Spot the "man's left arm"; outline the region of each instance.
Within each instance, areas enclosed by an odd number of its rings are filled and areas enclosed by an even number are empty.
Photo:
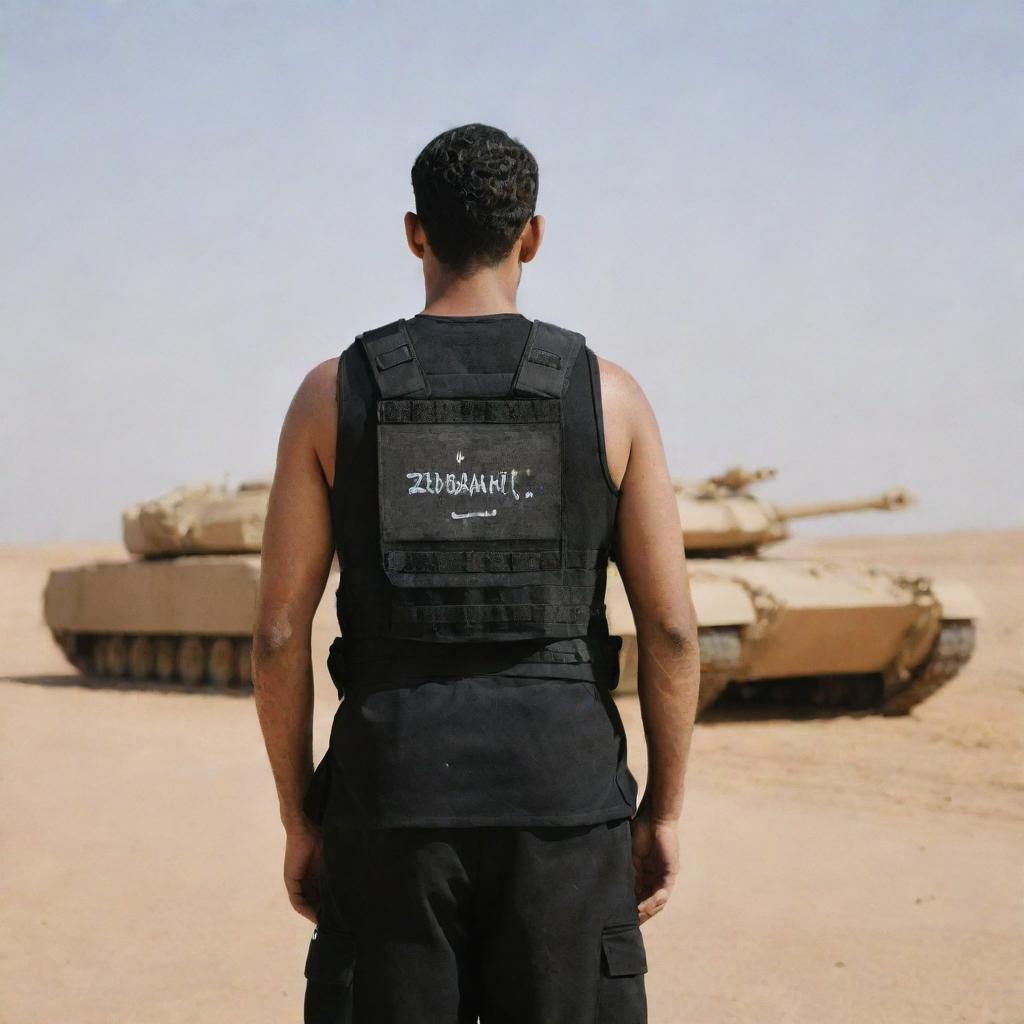
[[[328,487],[317,451],[317,432],[323,427],[327,367],[322,365],[307,375],[291,403],[281,431],[262,544],[261,572],[253,645],[253,678],[256,708],[277,791],[281,820],[286,832],[284,879],[292,907],[315,923],[316,919],[316,878],[319,850],[319,832],[303,813],[302,802],[313,768],[312,746],[313,680],[311,653],[312,621],[328,578],[334,553]]]

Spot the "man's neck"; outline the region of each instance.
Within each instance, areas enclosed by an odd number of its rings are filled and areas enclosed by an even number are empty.
[[[466,278],[450,277],[426,284],[426,302],[422,313],[441,316],[475,316],[499,313],[517,313],[516,297],[518,281],[511,279],[504,267],[481,271]]]

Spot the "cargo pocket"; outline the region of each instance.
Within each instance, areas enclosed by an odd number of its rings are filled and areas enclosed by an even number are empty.
[[[335,928],[325,928],[318,925],[314,930],[309,946],[304,973],[306,984],[304,1007],[304,1024],[353,1024],[353,991],[356,951],[355,937],[353,933]]]
[[[647,971],[645,949],[639,923],[631,923],[607,925],[601,932],[601,968],[598,987],[596,1024],[647,1024],[647,1008],[644,976]]]

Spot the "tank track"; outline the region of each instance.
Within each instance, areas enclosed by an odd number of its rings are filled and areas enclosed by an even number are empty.
[[[734,627],[710,627],[700,629],[698,634],[701,669],[697,715],[718,699],[738,672],[742,657],[742,642],[739,629]]]
[[[760,706],[811,706],[825,708],[864,710],[879,705],[883,689],[881,677],[876,674],[860,675],[824,675],[812,677],[743,680],[735,682],[727,688],[726,700],[731,703]]]
[[[163,636],[54,632],[54,639],[70,663],[84,675],[105,679],[124,679],[139,682],[171,683],[185,686],[251,689],[251,641],[249,637]]]
[[[784,679],[747,680],[736,682],[728,687],[727,700],[759,705],[810,705],[825,708],[880,711],[884,715],[904,715],[958,674],[971,657],[975,644],[975,624],[968,620],[944,620],[928,655],[900,688],[886,694],[882,675],[877,673],[858,675],[830,675]]]
[[[974,622],[967,620],[943,620],[937,637],[928,655],[913,673],[907,684],[884,698],[882,704],[882,713],[888,716],[904,715],[931,695],[958,674],[969,660],[974,650],[976,641],[976,628]]]

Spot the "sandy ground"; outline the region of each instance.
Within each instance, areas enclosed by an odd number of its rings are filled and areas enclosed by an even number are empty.
[[[798,720],[719,713],[695,728],[682,829],[683,874],[670,908],[645,927],[651,1024],[878,1022],[1024,1023],[1022,875],[1024,844],[1024,531],[789,543],[794,553],[866,559],[960,577],[974,586],[985,608],[978,653],[966,672],[905,719],[850,714]],[[281,832],[251,697],[89,685],[69,671],[41,623],[39,599],[47,568],[120,553],[115,545],[0,548],[0,797],[3,806],[0,892],[0,1020],[3,1024],[217,1022],[294,1022],[301,1019],[302,969],[310,929],[288,906],[279,882]],[[317,753],[325,744],[336,697],[325,671],[317,671]],[[622,697],[633,771],[643,779],[642,731],[635,697]],[[315,641],[324,656],[332,635],[328,593]]]

